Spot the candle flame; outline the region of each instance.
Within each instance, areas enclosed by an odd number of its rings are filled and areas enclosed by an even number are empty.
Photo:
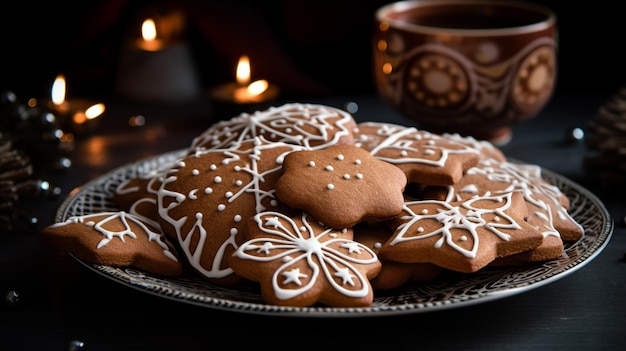
[[[250,80],[251,72],[250,64],[248,56],[244,55],[242,55],[239,60],[236,71],[236,79],[239,84],[242,85],[248,84]]]
[[[144,21],[142,25],[142,38],[147,41],[155,40],[157,36],[156,27],[154,20],[150,18],[149,18],[145,20]]]
[[[102,114],[105,110],[105,105],[102,103],[97,103],[88,108],[85,112],[85,115],[87,119],[92,119],[96,118]]]
[[[252,95],[259,95],[266,91],[269,85],[269,83],[265,80],[257,80],[249,85],[247,88],[248,92]]]
[[[59,105],[63,104],[65,100],[66,90],[66,83],[64,75],[58,75],[53,83],[51,91],[51,97],[52,101],[55,105]]]
[[[85,123],[89,120],[94,119],[98,117],[103,113],[105,109],[105,105],[102,103],[98,103],[91,106],[83,112],[82,110],[78,112],[73,115],[72,119],[75,124],[78,125]]]

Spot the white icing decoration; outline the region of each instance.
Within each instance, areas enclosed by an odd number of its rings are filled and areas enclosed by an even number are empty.
[[[199,170],[195,169],[193,171],[192,169],[192,174],[194,175],[198,175],[200,174]]]
[[[358,179],[363,179],[363,175],[360,173],[358,173],[354,176]]]
[[[371,289],[367,279],[353,264],[366,265],[378,262],[376,254],[370,249],[361,243],[341,238],[333,238],[323,241],[321,239],[333,232],[331,228],[323,228],[317,233],[308,221],[310,217],[303,212],[301,219],[305,229],[304,233],[294,220],[281,213],[275,212],[264,212],[253,216],[258,227],[265,235],[261,237],[244,242],[233,254],[240,258],[252,260],[261,263],[277,260],[284,262],[274,273],[272,277],[273,292],[277,298],[283,300],[292,298],[307,292],[315,285],[320,274],[324,275],[328,283],[340,293],[350,297],[363,297],[370,293]],[[366,259],[354,257],[350,254],[358,251],[367,254]],[[300,272],[300,268],[294,265],[306,262],[307,273]],[[335,242],[341,247],[349,248],[346,252],[337,250],[332,247]],[[286,282],[296,282],[297,288],[285,286]],[[266,250],[264,255],[260,255],[259,251],[262,246]],[[285,261],[285,256],[292,256],[293,260]],[[341,277],[340,285],[333,277]],[[360,286],[356,290],[349,288],[349,286]],[[279,277],[286,277],[290,279],[281,281]],[[311,256],[316,256],[318,260],[313,260]],[[359,284],[354,284],[354,279],[358,280]],[[268,242],[274,245],[267,246]],[[248,252],[258,253],[253,255]]]
[[[329,171],[333,171],[334,169],[331,165],[327,165],[325,168],[325,170]]]
[[[327,184],[326,188],[329,190],[333,190],[334,188],[334,184]]]
[[[216,176],[214,179],[215,184],[216,183],[220,183],[222,182],[222,178],[220,176]]]
[[[497,196],[485,196],[472,198],[456,206],[444,201],[431,200],[413,201],[405,202],[403,209],[407,214],[400,217],[405,222],[398,227],[398,230],[389,244],[393,246],[407,241],[418,240],[435,236],[442,236],[435,244],[436,249],[445,244],[469,258],[475,258],[480,244],[477,228],[484,228],[491,232],[503,241],[509,241],[510,235],[501,231],[503,229],[520,229],[520,225],[504,212],[511,206],[512,192]],[[423,232],[418,235],[407,234],[408,229],[415,226],[422,220],[434,220],[443,225],[430,232]],[[473,240],[472,248],[468,250],[458,245],[453,241],[452,229],[466,231]],[[503,202],[503,206],[493,209],[476,208],[472,206],[475,201],[486,201]],[[439,208],[435,213],[426,215],[414,213],[413,208],[418,208],[433,205]],[[487,214],[493,214],[507,219],[506,223],[496,223],[488,222],[482,217]]]
[[[315,162],[314,161],[310,161],[308,165],[311,167],[314,167],[315,166]]]
[[[220,212],[225,210],[226,206],[223,204],[219,204],[217,208],[218,212],[219,210]]]
[[[346,174],[343,175],[343,178],[347,180],[351,179],[350,178],[350,175],[346,173]]]
[[[151,230],[145,223],[145,217],[121,211],[117,212],[102,212],[79,216],[73,216],[68,218],[63,222],[59,222],[51,225],[51,228],[56,228],[75,223],[82,223],[93,228],[94,230],[103,235],[103,239],[98,242],[96,249],[99,249],[107,245],[116,238],[122,242],[126,242],[126,238],[137,239],[137,234],[131,228],[131,223],[139,227],[147,236],[148,241],[154,242],[162,248],[163,255],[174,262],[178,262],[178,260],[168,244],[166,243],[164,234]],[[117,231],[113,231],[105,228],[106,224],[113,221],[118,221],[122,223],[124,229]],[[97,218],[105,216],[97,222],[93,221],[92,218]]]
[[[188,197],[189,198],[193,200],[197,199],[197,194],[196,196],[197,189],[193,189],[189,192]]]
[[[337,157],[337,160],[344,160],[344,155],[339,154]]]

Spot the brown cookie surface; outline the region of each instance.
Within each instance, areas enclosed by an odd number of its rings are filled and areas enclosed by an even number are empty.
[[[389,163],[379,160],[364,149],[351,145],[336,145],[325,149],[296,151],[289,154],[285,157],[282,167],[282,173],[276,183],[276,196],[284,203],[292,207],[304,210],[327,225],[336,228],[351,227],[363,221],[377,222],[393,218],[401,211],[404,201],[403,192],[407,182],[406,177],[400,169]]]

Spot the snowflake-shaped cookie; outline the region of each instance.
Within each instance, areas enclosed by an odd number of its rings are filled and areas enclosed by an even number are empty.
[[[247,239],[231,257],[230,264],[236,273],[251,280],[259,282],[263,296],[267,303],[278,305],[306,307],[317,303],[339,307],[348,307],[369,306],[373,301],[373,292],[369,280],[378,274],[381,265],[375,253],[364,245],[352,240],[353,234],[351,229],[335,230],[323,225],[304,212],[293,217],[289,217],[279,212],[266,211],[255,215],[248,226]]]
[[[488,196],[477,196],[463,202],[450,202],[434,200],[423,200],[407,201],[397,223],[397,228],[392,237],[381,247],[379,254],[381,258],[403,262],[429,262],[451,270],[467,273],[475,272],[483,268],[497,258],[512,255],[538,247],[544,239],[541,232],[525,221],[527,210],[522,194],[515,192],[509,192],[504,194]]]

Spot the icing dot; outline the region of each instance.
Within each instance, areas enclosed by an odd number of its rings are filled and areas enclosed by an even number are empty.
[[[216,176],[214,179],[215,184],[216,183],[220,183],[222,182],[222,178],[220,176]]]
[[[420,232],[424,232],[424,228],[422,227],[418,227],[417,230],[417,232],[422,233]]]
[[[185,167],[186,166],[185,162],[182,161],[178,163],[178,166],[181,167]]]
[[[233,196],[233,193],[229,191],[230,192],[226,192],[225,195],[226,198],[229,198]]]
[[[325,170],[329,171],[333,171],[334,169],[331,165],[327,165],[325,168]]]
[[[421,214],[426,215],[424,214],[428,214],[428,210],[427,209],[423,209],[421,212]]]
[[[223,159],[221,163],[225,165],[227,165],[230,161],[227,159]]]
[[[407,154],[408,154],[406,150],[401,151],[401,156],[407,156]]]
[[[240,180],[236,180],[238,181],[235,181],[235,185],[240,186],[244,183]]]
[[[211,194],[213,191],[213,189],[209,187],[207,187],[206,189],[205,187],[204,193],[207,194]]]
[[[356,159],[354,162],[354,164],[359,165],[363,162],[359,159]]]
[[[89,221],[85,223],[87,226],[94,226],[95,224],[95,222],[91,221]]]
[[[346,173],[346,174],[343,175],[343,178],[347,180],[350,179],[350,175]]]
[[[192,169],[192,174],[194,175],[198,175],[200,174],[199,170],[195,169],[193,171]]]
[[[435,143],[435,141],[434,140],[430,140],[426,143],[429,145],[434,145]]]
[[[499,216],[495,216],[494,221],[499,222],[501,219]]]
[[[217,168],[218,167],[214,164],[211,164],[209,168],[211,170],[216,170]]]
[[[270,205],[274,207],[277,206],[277,201],[275,200],[271,200],[270,203]]]
[[[290,128],[286,128],[286,132],[289,133],[293,132],[292,131],[292,129]]]
[[[224,211],[226,207],[224,204],[219,204],[217,208],[219,212],[220,211]]]
[[[240,222],[242,218],[240,215],[235,215],[233,220],[235,221],[233,222]]]
[[[467,241],[467,236],[462,236],[458,239],[460,239],[460,241]]]
[[[354,176],[358,179],[363,179],[363,175],[360,173],[358,173]]]
[[[329,235],[333,238],[336,238],[338,236],[337,233],[332,233]]]
[[[231,228],[230,230],[230,234],[232,235],[236,235],[238,232],[239,231],[235,228]]]
[[[337,160],[344,160],[344,155],[340,154],[337,156]]]
[[[302,232],[306,232],[306,230],[307,230],[305,226],[302,226],[298,229]]]
[[[310,167],[314,167],[315,166],[315,162],[314,161],[310,161],[309,164]]]
[[[239,166],[235,166],[234,169],[236,171],[241,171],[241,167]]]
[[[334,189],[334,185],[330,183],[327,185],[327,189],[332,190]]]
[[[202,219],[203,217],[202,213],[198,212],[195,217],[197,218],[195,219]]]
[[[382,247],[382,244],[380,242],[377,242],[374,244],[374,248],[378,249]]]
[[[430,149],[426,150],[423,152],[427,155],[431,155],[435,154],[435,151]]]

